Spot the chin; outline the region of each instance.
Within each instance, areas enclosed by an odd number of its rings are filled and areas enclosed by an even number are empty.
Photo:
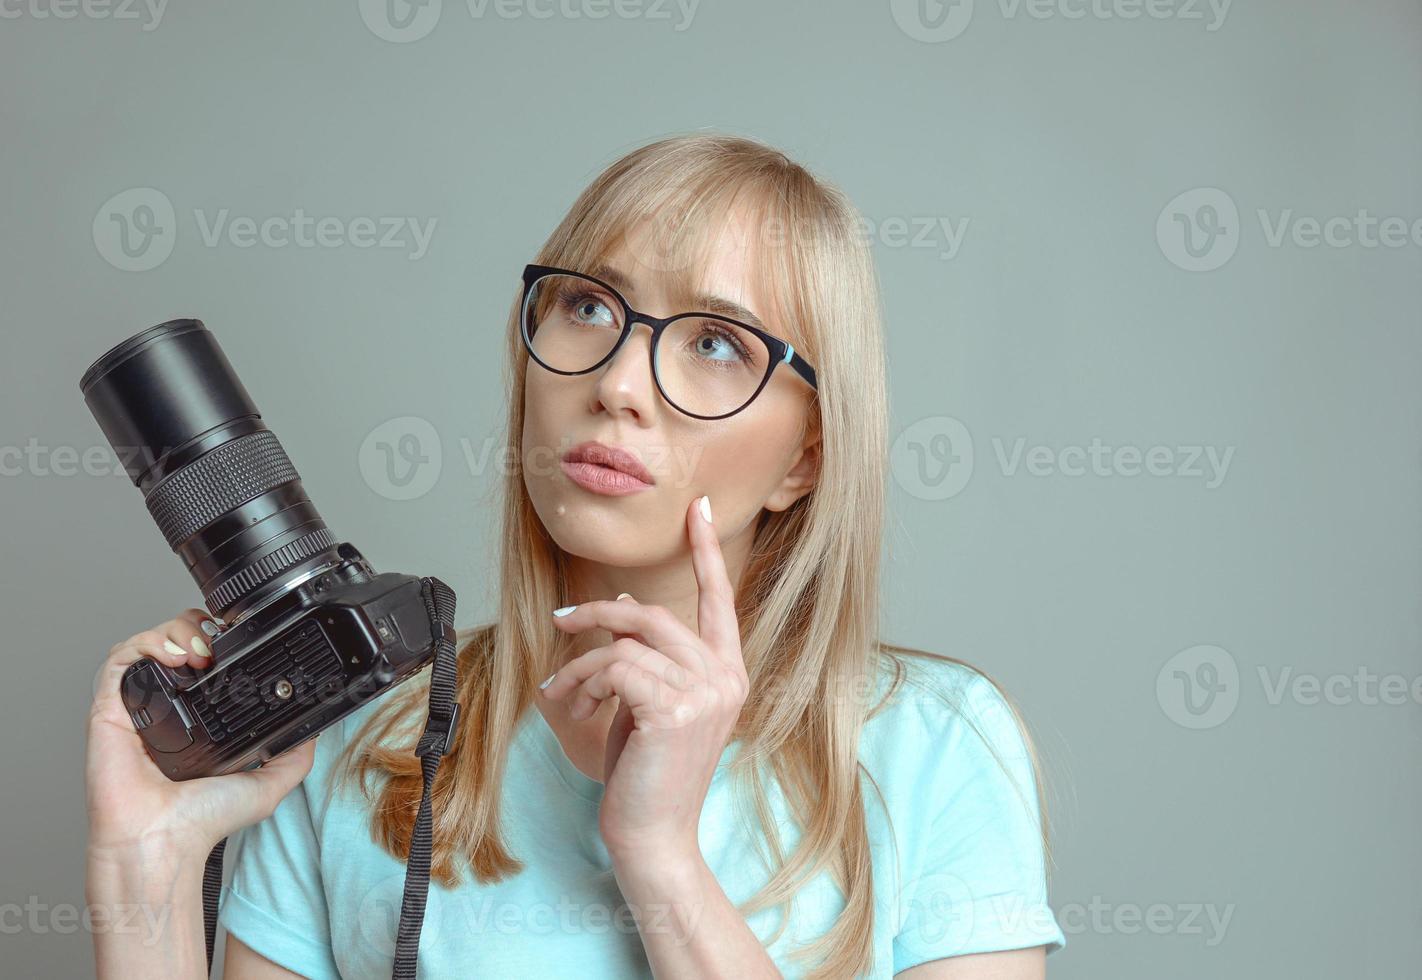
[[[549,535],[563,551],[589,561],[616,567],[640,566],[672,558],[672,553],[664,553],[663,542],[654,539],[651,529],[664,522],[650,517],[644,509],[634,505],[633,498],[595,495],[572,486],[565,491],[561,488],[545,488],[545,492],[529,491],[533,506]]]

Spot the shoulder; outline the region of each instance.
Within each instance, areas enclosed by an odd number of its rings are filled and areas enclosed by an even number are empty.
[[[960,799],[965,792],[996,794],[1006,802],[1013,797],[1035,809],[1036,767],[1028,729],[1007,693],[983,672],[966,663],[926,652],[897,648],[882,656],[874,711],[866,721],[860,752],[869,773],[918,805]]]
[[[1026,734],[1018,712],[1005,691],[982,671],[962,661],[922,651],[895,648],[881,656],[877,674],[875,710],[866,723],[866,729],[888,728],[900,737],[916,733],[933,739],[940,749],[969,735],[990,744],[986,747],[1014,751],[1022,747]]]

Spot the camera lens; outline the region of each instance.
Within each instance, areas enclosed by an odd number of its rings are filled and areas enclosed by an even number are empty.
[[[197,319],[175,319],[144,330],[112,348],[89,367],[79,383],[86,402],[134,485],[143,493],[147,509],[173,551],[182,559],[203,594],[208,612],[231,623],[316,570],[339,563],[336,541],[304,491],[298,475],[275,435],[268,429],[212,333]]]

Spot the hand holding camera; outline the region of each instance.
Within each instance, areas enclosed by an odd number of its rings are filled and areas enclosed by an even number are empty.
[[[99,857],[122,858],[159,850],[202,861],[217,842],[235,830],[268,817],[282,798],[310,771],[316,742],[311,738],[253,771],[175,782],[162,773],[151,760],[119,695],[121,676],[140,657],[150,657],[171,668],[201,671],[211,666],[213,659],[192,653],[194,637],[210,649],[210,636],[201,625],[214,622],[205,612],[191,607],[176,617],[115,644],[101,667],[88,723],[86,782],[90,826],[89,851]],[[175,654],[169,643],[182,651]]]

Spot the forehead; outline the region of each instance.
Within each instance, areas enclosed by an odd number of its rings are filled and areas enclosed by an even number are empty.
[[[763,243],[759,219],[748,209],[742,206],[728,210],[724,218],[705,230],[700,241],[677,241],[677,234],[688,230],[671,228],[658,221],[645,221],[634,225],[600,258],[593,273],[620,289],[633,305],[664,303],[685,311],[693,309],[733,316],[773,333],[783,333],[775,299],[764,272]]]

